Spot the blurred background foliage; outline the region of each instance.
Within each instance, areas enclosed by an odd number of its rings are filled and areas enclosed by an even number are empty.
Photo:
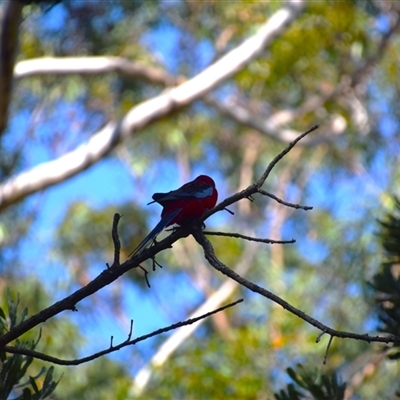
[[[356,332],[400,334],[399,257],[399,224],[392,195],[399,195],[400,40],[398,24],[400,12],[397,2],[355,1],[306,2],[304,11],[262,54],[212,93],[213,99],[231,110],[245,108],[253,121],[273,121],[273,128],[264,132],[241,122],[206,98],[152,124],[119,145],[106,159],[74,178],[10,206],[0,215],[0,293],[6,305],[7,286],[31,315],[91,281],[112,259],[111,225],[114,212],[122,214],[120,229],[124,260],[157,221],[159,210],[156,205],[145,207],[154,191],[169,191],[202,172],[214,176],[222,199],[252,183],[288,141],[287,130],[300,132],[317,123],[321,128],[279,163],[264,188],[285,200],[315,207],[312,211],[293,210],[261,196],[233,207],[235,215],[219,214],[207,221],[207,229],[239,232],[278,240],[295,238],[296,245],[262,245],[218,237],[210,237],[222,262],[332,328]],[[398,346],[384,347],[357,341],[333,339],[326,365],[322,364],[328,339],[315,343],[318,331],[274,304],[239,287],[234,287],[223,302],[242,296],[246,302],[209,319],[157,368],[149,364],[166,338],[162,336],[79,367],[56,367],[53,376],[62,378],[54,393],[56,399],[203,398],[271,399],[308,398],[315,382],[325,394],[333,389],[339,398],[364,399],[393,398],[398,387]],[[177,78],[190,78],[254,33],[284,2],[223,1],[66,1],[33,2],[23,7],[18,61],[46,56],[119,56]],[[110,334],[123,341],[134,318],[134,336],[186,318],[213,294],[222,291],[224,278],[208,266],[194,240],[187,237],[156,258],[164,268],[152,272],[151,263],[144,265],[150,272],[151,289],[147,289],[142,272],[133,271],[77,306],[80,312],[64,314],[45,323],[37,350],[68,360],[108,347]],[[110,119],[122,117],[130,108],[167,88],[160,82],[140,80],[116,73],[92,75],[35,75],[15,81],[9,124],[0,142],[0,181],[73,150]],[[138,372],[147,365],[151,377],[146,386],[138,377]],[[45,363],[34,360],[31,375],[35,375]]]

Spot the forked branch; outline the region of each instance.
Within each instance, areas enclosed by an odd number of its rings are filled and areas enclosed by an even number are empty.
[[[194,228],[192,233],[197,242],[203,247],[204,251],[205,257],[211,266],[226,276],[234,280],[244,287],[267,298],[280,305],[285,309],[320,330],[321,332],[326,333],[332,337],[346,338],[365,341],[369,343],[371,342],[390,343],[400,343],[400,336],[371,336],[368,334],[358,334],[350,332],[336,330],[329,327],[300,310],[273,293],[244,278],[228,267],[219,260],[215,254],[214,250],[210,241],[205,236],[203,232],[198,228]]]

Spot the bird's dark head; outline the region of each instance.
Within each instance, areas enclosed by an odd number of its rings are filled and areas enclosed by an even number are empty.
[[[215,184],[214,180],[210,177],[206,175],[199,175],[195,180],[195,181],[199,181],[207,184],[210,185],[215,188]]]

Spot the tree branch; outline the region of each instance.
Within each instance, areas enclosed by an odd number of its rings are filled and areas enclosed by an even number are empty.
[[[394,343],[400,343],[400,337],[396,336],[388,336],[384,337],[380,336],[371,336],[368,334],[357,334],[333,329],[313,318],[304,312],[293,306],[273,293],[263,288],[244,278],[229,268],[218,259],[211,244],[199,227],[195,227],[192,232],[193,235],[197,242],[203,247],[204,251],[205,257],[212,267],[250,290],[263,296],[282,306],[285,309],[323,332],[328,334],[332,337],[347,338],[358,340],[362,340],[367,342]]]
[[[171,336],[161,344],[151,358],[136,374],[131,387],[134,394],[138,396],[142,393],[150,379],[153,369],[161,367],[176,350],[200,325],[204,321],[200,321],[190,326],[181,328],[173,332]],[[230,279],[226,279],[223,284],[210,295],[205,300],[189,317],[192,318],[202,313],[206,310],[220,306],[224,302],[231,296],[238,287],[238,283]],[[239,259],[236,261],[234,269],[241,274],[245,274],[250,269],[256,254],[256,250],[259,246],[259,244],[245,247],[245,248]],[[212,270],[206,271],[212,273]],[[197,262],[197,267],[200,265]]]
[[[229,237],[247,240],[248,241],[252,241],[261,243],[272,244],[292,244],[296,242],[296,240],[295,239],[287,240],[279,240],[265,239],[254,237],[232,232],[221,232],[203,231],[204,235],[214,236]]]
[[[251,185],[245,189],[231,196],[224,200],[211,210],[206,212],[200,220],[203,221],[216,212],[223,210],[227,207],[236,202],[243,199],[247,198],[251,198],[252,195],[259,193],[262,186],[265,182],[271,172],[276,165],[285,155],[289,153],[294,146],[308,135],[319,128],[317,124],[311,128],[299,136],[294,140],[287,145],[269,164],[265,171],[258,181]],[[266,195],[267,192],[261,194]]]
[[[139,370],[134,379],[133,389],[137,395],[143,391],[149,380],[151,375],[152,367],[159,367],[164,364],[168,358],[182,343],[186,339],[191,335],[204,320],[202,320],[190,326],[177,330],[163,343],[152,357],[150,361]],[[191,314],[191,319],[208,309],[216,306],[227,299],[234,291],[237,286],[237,283],[231,280],[226,280],[222,286],[214,293],[197,309]]]
[[[77,290],[72,294],[48,307],[15,326],[13,329],[0,336],[0,349],[4,348],[4,346],[40,324],[64,311],[68,310],[77,311],[76,306],[77,303],[93,294],[102,288],[110,284],[131,269],[140,267],[140,263],[150,258],[154,258],[155,254],[170,247],[177,239],[190,235],[190,228],[186,227],[178,230],[160,242],[145,251],[136,257],[127,261],[120,265],[113,265],[104,270],[94,279],[85,286]],[[116,231],[113,226],[113,235],[116,235]],[[118,222],[114,220],[114,224]]]
[[[183,77],[175,77],[160,69],[148,66],[135,62],[130,61],[122,57],[110,56],[90,56],[86,57],[43,57],[34,59],[24,60],[17,63],[14,70],[14,78],[19,79],[35,76],[46,75],[69,75],[73,74],[88,75],[115,73],[121,74],[127,78],[145,80],[151,83],[172,86],[187,80]]]
[[[115,212],[113,220],[112,233],[112,238],[114,246],[114,259],[113,263],[114,267],[120,265],[120,252],[121,246],[118,233],[118,225],[120,218],[121,220],[121,215]]]
[[[1,23],[0,46],[0,136],[2,135],[7,125],[9,105],[11,100],[12,91],[13,75],[14,66],[18,45],[19,27],[21,22],[23,5],[22,1],[15,0],[4,3],[3,16]]]
[[[173,324],[169,326],[162,328],[132,340],[130,340],[132,332],[129,333],[127,340],[115,346],[111,344],[109,348],[93,354],[89,356],[78,359],[68,360],[60,359],[37,351],[10,346],[5,346],[3,351],[10,353],[24,355],[59,365],[74,366],[88,362],[121,349],[127,346],[134,345],[150,338],[179,328],[185,326],[193,324],[212,315],[243,302],[243,298],[221,307],[215,310],[193,318]]]
[[[140,79],[152,83],[170,86],[184,83],[188,79],[183,76],[174,77],[161,69],[146,66],[120,57],[106,56],[95,56],[91,57],[45,57],[21,61],[15,66],[14,77],[18,79],[34,76],[47,75],[63,75],[78,74],[85,75],[102,74],[114,72],[131,79]],[[331,93],[321,96],[315,96],[307,100],[302,106],[295,110],[286,110],[277,112],[263,120],[232,100],[220,101],[216,100],[211,94],[207,94],[201,98],[207,105],[216,109],[219,113],[232,119],[241,124],[257,130],[261,133],[281,142],[288,143],[300,134],[298,131],[280,128],[283,124],[287,124],[322,105],[332,97]],[[337,117],[333,116],[327,128],[328,133],[304,141],[302,145],[309,146],[332,141],[344,130],[344,125],[337,125]]]
[[[88,168],[109,153],[119,142],[153,122],[187,105],[203,96],[222,82],[238,72],[247,64],[261,53],[294,19],[303,8],[303,1],[291,0],[288,4],[273,15],[261,28],[259,32],[228,53],[219,60],[191,79],[163,93],[132,108],[119,123],[111,122],[98,132],[93,135],[88,141],[74,150],[55,160],[40,165],[9,179],[0,186],[0,210],[31,194],[60,182]]]
[[[314,208],[311,206],[303,206],[301,205],[288,202],[282,200],[273,194],[259,188],[258,193],[267,196],[273,199],[279,203],[288,207],[296,209],[302,209],[308,211],[308,210],[312,210]]]

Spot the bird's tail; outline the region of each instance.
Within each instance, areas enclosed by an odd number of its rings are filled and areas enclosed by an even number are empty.
[[[176,210],[162,218],[160,221],[154,228],[143,240],[129,255],[129,258],[133,258],[131,257],[138,255],[146,248],[149,243],[151,244],[157,236],[164,228],[168,226],[173,219],[180,213],[182,209],[180,208]]]

